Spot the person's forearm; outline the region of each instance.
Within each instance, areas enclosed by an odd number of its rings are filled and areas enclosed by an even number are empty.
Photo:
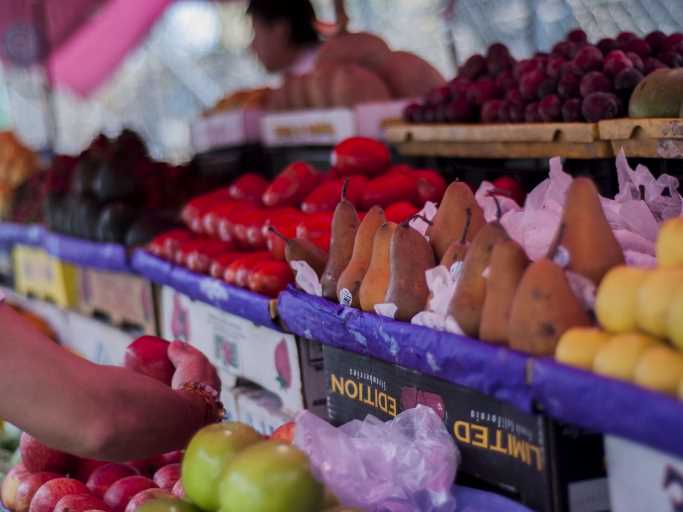
[[[202,424],[205,412],[201,403],[179,394],[157,381],[121,368],[98,366],[76,357],[47,339],[7,306],[0,305],[0,416],[33,434],[51,447],[86,457],[110,460],[124,460],[144,457],[165,451],[181,448]]]

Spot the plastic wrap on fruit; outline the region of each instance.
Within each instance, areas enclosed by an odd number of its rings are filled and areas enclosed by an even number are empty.
[[[429,221],[433,219],[437,211],[437,207],[435,203],[431,202],[427,202],[424,206],[409,223],[410,226],[424,236],[426,236],[426,232],[429,225]]]
[[[487,181],[483,181],[480,186],[475,195],[477,201],[484,213],[485,220],[489,223],[498,219],[498,208],[500,207],[501,218],[511,212],[521,211],[521,207],[512,199],[503,195],[495,193],[496,187],[491,183]],[[496,196],[495,200],[492,195]]]
[[[336,428],[305,410],[296,417],[294,443],[308,455],[315,473],[338,498],[343,505],[373,511],[393,511],[452,512],[456,510],[456,503],[450,492],[459,462],[459,452],[441,419],[429,406],[417,405],[385,423],[369,415],[364,421],[355,420]]]
[[[297,287],[309,294],[320,297],[322,296],[322,286],[316,273],[308,263],[304,261],[294,261],[290,264],[295,274],[295,280]]]
[[[459,261],[453,264],[450,269],[440,265],[431,269],[426,272],[426,277],[427,285],[430,291],[430,298],[427,306],[427,310],[417,314],[411,320],[411,324],[429,327],[438,330],[450,332],[457,334],[463,334],[461,329],[449,313],[448,308],[451,299],[454,293],[458,283],[463,262]]]
[[[396,304],[392,303],[382,303],[378,304],[375,304],[374,309],[378,315],[394,319],[396,312],[398,308],[397,308]]]

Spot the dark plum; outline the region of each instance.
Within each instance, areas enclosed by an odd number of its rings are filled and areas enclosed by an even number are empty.
[[[545,65],[541,59],[525,59],[525,60],[518,61],[514,67],[514,75],[517,80],[521,80],[521,77],[529,72],[543,70]]]
[[[683,33],[673,33],[673,34],[668,35],[661,48],[661,52],[662,51],[666,52],[671,50],[681,42],[683,41]]]
[[[563,103],[561,111],[562,117],[563,122],[579,122],[583,120],[581,109],[581,100],[577,98],[570,98]]]
[[[606,119],[612,119],[618,117],[620,112],[620,102],[617,96],[611,93],[600,92],[596,92],[584,98],[582,105],[582,113],[584,118],[589,122],[595,122]]]
[[[659,31],[653,31],[646,36],[645,41],[650,45],[652,52],[659,52],[663,47],[666,41],[667,37],[663,32]]]
[[[451,93],[450,89],[447,85],[445,86],[439,87],[432,90],[427,94],[426,99],[426,104],[432,106],[436,106],[446,104],[451,101]]]
[[[644,62],[644,74],[646,75],[658,69],[668,68],[668,66],[659,60],[653,57],[647,57]]]
[[[507,114],[508,121],[512,123],[517,123],[524,122],[525,118],[525,107],[524,103],[516,101],[508,100],[504,104],[504,108]]]
[[[546,74],[550,77],[559,79],[562,69],[562,65],[566,62],[564,58],[555,56],[550,58],[547,63],[545,70]]]
[[[567,40],[574,43],[584,43],[588,41],[587,34],[581,29],[575,29],[570,31],[567,36]]]
[[[560,99],[557,95],[549,95],[540,100],[538,107],[538,112],[540,117],[543,122],[553,122],[560,121],[562,117],[562,111],[561,113],[562,103]]]
[[[424,105],[422,112],[422,122],[424,123],[431,124],[436,122],[436,115],[437,115],[435,107]]]
[[[523,103],[523,100],[520,91],[517,89],[511,89],[509,90],[508,90],[504,97],[505,100],[519,103]]]
[[[558,95],[563,99],[567,99],[577,97],[579,97],[580,93],[581,76],[576,74],[569,73],[563,76],[558,83]]]
[[[586,72],[598,70],[601,70],[603,65],[603,56],[601,51],[597,47],[588,45],[579,50],[573,60],[576,65],[581,71]]]
[[[582,97],[585,97],[595,92],[612,92],[612,80],[603,73],[596,70],[585,75],[582,79],[580,85],[580,92]]]
[[[523,99],[529,101],[537,98],[538,90],[540,86],[547,77],[544,72],[540,70],[537,70],[526,73],[521,77],[519,87],[520,92]]]
[[[668,51],[658,55],[658,59],[663,63],[671,68],[677,68],[683,66],[683,56],[677,52],[673,51]]]
[[[508,48],[504,45],[500,43],[494,43],[488,49],[486,58],[487,64],[487,70],[490,75],[495,76],[503,70],[511,68],[514,64],[514,60],[510,55]]]
[[[475,117],[475,112],[472,106],[463,95],[450,102],[446,109],[446,117],[448,122],[464,122],[473,121]]]
[[[509,57],[510,55],[509,49],[503,43],[497,42],[490,45],[487,51],[487,57],[494,57],[496,58]]]
[[[633,67],[637,69],[642,72],[644,69],[644,61],[638,54],[631,52],[627,52],[627,56],[631,61],[633,63]]]
[[[565,62],[561,65],[560,78],[568,74],[574,74],[572,75],[582,76],[583,73],[574,62],[573,60]]]
[[[604,64],[604,69],[605,73],[613,77],[623,69],[633,67],[633,63],[622,50],[614,50],[605,57]]]
[[[575,44],[571,42],[567,41],[562,41],[555,44],[552,49],[551,54],[557,56],[561,56],[567,59],[573,58],[576,53],[577,49]]]
[[[619,44],[615,39],[611,38],[603,38],[598,42],[596,46],[600,49],[604,56],[613,50],[619,49]]]
[[[481,76],[486,70],[486,59],[482,55],[478,54],[474,54],[466,60],[464,64],[460,67],[459,71],[459,75],[471,80],[475,80]]]
[[[482,106],[481,111],[481,123],[496,123],[500,122],[499,113],[503,104],[503,100],[494,99],[486,101]]]
[[[632,32],[626,31],[619,33],[616,39],[618,43],[623,47],[623,45],[624,45],[630,41],[638,38],[638,36]]]
[[[549,95],[557,93],[558,79],[549,77],[546,77],[540,84],[538,88],[537,95],[538,99],[541,100],[545,97]]]
[[[468,102],[476,106],[482,106],[487,101],[491,99],[497,99],[500,95],[500,93],[496,86],[494,81],[490,79],[480,79],[469,86],[467,90],[466,97]]]
[[[636,38],[629,41],[622,45],[623,51],[627,52],[632,52],[638,55],[642,58],[647,57],[651,55],[651,49],[649,44],[643,39]]]
[[[508,91],[517,87],[517,81],[514,76],[512,70],[504,70],[496,76],[495,82],[496,86],[500,91],[504,92]]]
[[[614,79],[614,88],[617,93],[622,94],[630,94],[633,90],[643,78],[643,74],[638,70],[634,68],[627,68],[618,73]]]
[[[526,105],[524,112],[524,118],[527,123],[533,123],[542,122],[539,114],[539,102],[533,102]]]
[[[465,95],[468,88],[473,81],[463,77],[457,77],[448,83],[452,99],[455,99],[462,95],[463,96]]]
[[[422,106],[417,103],[411,103],[404,108],[403,115],[403,119],[408,122],[415,123],[419,123],[421,118],[421,112]]]

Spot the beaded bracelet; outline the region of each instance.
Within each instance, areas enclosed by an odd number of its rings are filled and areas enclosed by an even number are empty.
[[[196,396],[202,399],[206,406],[205,423],[206,424],[221,422],[223,420],[225,412],[222,402],[218,399],[218,393],[214,388],[207,384],[196,382],[187,382],[181,386],[179,390]]]

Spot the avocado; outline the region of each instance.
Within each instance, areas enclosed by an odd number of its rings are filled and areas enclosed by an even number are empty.
[[[629,116],[636,118],[670,118],[679,117],[683,101],[683,69],[659,69],[651,73],[642,80],[633,91],[629,105]]]
[[[71,184],[70,191],[72,195],[79,196],[87,196],[93,194],[93,183],[98,170],[102,163],[101,159],[91,156],[86,156],[78,162],[75,168],[74,173],[71,179]]]
[[[134,208],[122,202],[117,202],[106,205],[101,211],[96,228],[96,241],[122,244],[125,240],[126,233],[137,217],[137,210]]]
[[[125,241],[126,246],[131,247],[145,245],[158,235],[163,232],[177,227],[181,227],[181,223],[173,216],[153,213],[155,214],[147,214],[133,223],[126,234]]]
[[[131,166],[126,165],[124,161],[118,160],[113,160],[101,164],[95,175],[92,185],[94,196],[101,203],[107,203],[117,201],[133,202],[140,199],[143,192],[142,184],[135,177]]]
[[[100,214],[100,207],[95,199],[88,197],[81,198],[72,215],[72,231],[74,236],[89,240],[95,240],[97,235],[97,220]]]

